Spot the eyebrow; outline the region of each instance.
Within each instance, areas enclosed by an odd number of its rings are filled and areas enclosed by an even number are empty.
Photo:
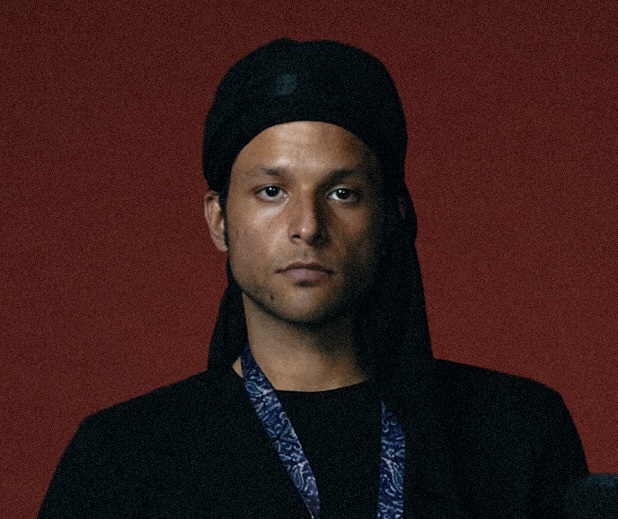
[[[242,173],[243,175],[252,178],[263,176],[278,178],[284,177],[287,173],[286,168],[273,168],[262,165],[258,165]],[[327,181],[334,183],[351,176],[355,176],[363,173],[365,169],[365,165],[359,165],[351,168],[341,168],[330,171],[327,176]]]
[[[284,168],[273,168],[261,165],[258,165],[250,169],[243,172],[243,174],[249,177],[255,177],[264,175],[274,177],[282,177],[286,172]]]

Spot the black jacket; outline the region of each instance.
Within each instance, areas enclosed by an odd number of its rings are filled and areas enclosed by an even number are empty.
[[[100,412],[84,421],[57,468],[40,513],[39,518],[209,517],[214,518],[307,518],[306,509],[265,434],[238,378],[231,370],[206,372]],[[587,471],[579,438],[559,394],[536,382],[492,371],[446,361],[436,361],[436,406],[448,448],[451,470],[460,510],[449,511],[440,506],[440,498],[422,491],[422,482],[414,481],[415,462],[406,463],[406,517],[547,518],[561,517],[561,496],[570,482]],[[407,492],[420,484],[421,490]]]

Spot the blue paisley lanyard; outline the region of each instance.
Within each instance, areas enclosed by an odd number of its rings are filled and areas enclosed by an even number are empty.
[[[314,475],[297,436],[272,386],[254,359],[247,344],[241,356],[242,372],[247,393],[273,445],[309,511],[313,519],[319,519],[320,507],[317,485]],[[403,518],[403,492],[405,441],[404,431],[394,416],[382,402],[382,417],[378,506],[377,519],[394,519]]]

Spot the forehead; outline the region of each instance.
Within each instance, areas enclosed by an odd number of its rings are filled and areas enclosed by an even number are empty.
[[[379,163],[374,153],[356,136],[344,128],[329,123],[313,121],[295,121],[270,127],[258,134],[241,150],[232,167],[232,178],[254,173],[261,170],[275,170],[285,173],[302,172],[308,176],[312,173],[336,171],[347,171],[379,178]]]

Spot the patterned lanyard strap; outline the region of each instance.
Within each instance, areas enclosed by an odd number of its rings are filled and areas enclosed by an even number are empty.
[[[285,468],[301,496],[313,519],[319,519],[320,504],[316,481],[311,468],[292,425],[279,400],[273,387],[255,361],[247,344],[241,356],[242,372],[247,393],[267,433]],[[403,517],[403,490],[405,447],[405,438],[404,431],[394,415],[382,404],[382,416],[378,508],[377,519],[398,519]]]

